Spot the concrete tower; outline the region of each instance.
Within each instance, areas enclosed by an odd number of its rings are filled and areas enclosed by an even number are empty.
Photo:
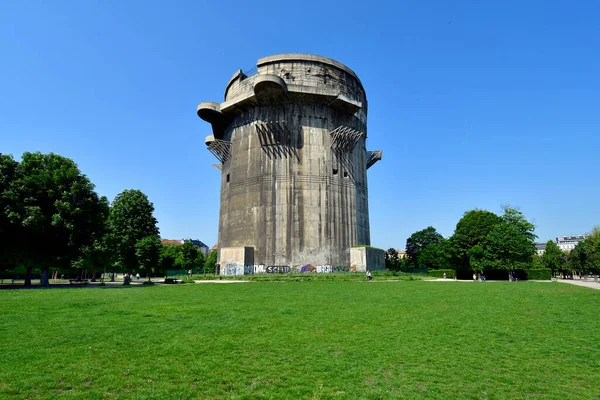
[[[366,151],[367,123],[367,101],[364,89],[357,75],[346,66],[329,58],[304,54],[281,54],[258,59],[256,73],[247,75],[239,70],[230,79],[225,89],[224,103],[204,102],[197,107],[198,116],[212,125],[212,134],[206,138],[206,145],[220,162],[217,166],[222,172],[218,244],[221,263],[262,264],[267,266],[328,265],[350,265],[350,249],[355,246],[370,245],[367,180],[367,169],[381,159],[382,151]]]

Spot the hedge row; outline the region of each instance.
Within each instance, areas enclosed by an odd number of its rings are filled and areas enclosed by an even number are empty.
[[[550,280],[552,276],[551,272],[553,272],[549,269],[533,269],[529,270],[525,270],[525,272],[527,276],[527,280]]]
[[[552,275],[550,269],[533,269],[529,270],[519,270],[517,273],[519,280],[550,280]],[[449,279],[454,279],[456,276],[456,271],[451,269],[441,269],[437,270],[428,270],[428,276],[433,277],[439,278],[443,278],[443,274],[446,273],[446,277]],[[506,279],[503,274],[502,278],[492,276],[492,278],[497,279]],[[491,273],[489,270],[486,274],[488,278]],[[504,274],[508,274],[508,272],[501,271]],[[497,276],[499,271],[495,271]]]
[[[444,273],[446,274],[446,278],[450,279],[454,279],[456,276],[456,271],[451,269],[442,269],[434,270],[430,269],[429,271],[428,269],[428,276],[439,278],[443,278],[444,277]]]

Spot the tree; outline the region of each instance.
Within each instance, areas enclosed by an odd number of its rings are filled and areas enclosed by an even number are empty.
[[[150,281],[152,269],[158,267],[160,258],[161,244],[160,238],[157,236],[148,236],[138,241],[135,246],[135,252],[139,268],[147,272],[148,277],[148,281]]]
[[[593,250],[590,242],[586,239],[578,243],[575,247],[569,254],[569,266],[571,270],[577,272],[578,275],[587,275],[588,272],[594,268],[593,254]]]
[[[12,155],[5,155],[0,153],[0,270],[12,268],[15,266],[18,253],[18,238],[21,224],[19,208],[20,208],[20,200],[18,194],[15,190],[15,183],[20,172],[19,167],[19,163],[13,159]]]
[[[204,254],[200,251],[199,250],[196,258],[194,261],[193,265],[193,269],[199,272],[200,270],[204,268],[205,260]]]
[[[181,259],[181,246],[176,244],[168,243],[170,244],[163,244],[161,248],[160,259],[160,273],[166,275],[168,270],[172,270],[178,267],[179,260]]]
[[[515,227],[525,238],[531,242],[533,248],[533,244],[537,236],[534,231],[535,231],[535,227],[532,223],[527,220],[522,212],[515,208],[505,205],[502,206],[504,213],[501,218],[504,223]]]
[[[106,215],[105,203],[98,197],[93,185],[72,160],[52,153],[46,154],[38,152],[23,154],[13,181],[12,188],[13,196],[18,199],[21,206],[11,211],[12,221],[18,221],[17,245],[19,262],[27,267],[26,285],[31,284],[30,274],[33,267],[41,267],[42,274],[41,285],[48,285],[48,272],[51,267],[62,267],[69,266],[80,258],[82,249],[92,244],[95,237],[103,229]]]
[[[393,248],[389,248],[385,253],[385,268],[389,270],[398,270],[399,264],[398,251]]]
[[[481,271],[480,266],[474,266],[469,262],[476,259],[471,257],[474,254],[480,254],[477,248],[473,254],[468,254],[475,245],[481,247],[494,226],[502,222],[502,218],[494,213],[486,210],[475,209],[466,212],[456,225],[455,231],[451,239],[456,259],[456,265],[458,269],[466,270]]]
[[[504,207],[504,212],[501,223],[495,225],[487,236],[484,243],[484,256],[482,262],[483,269],[500,269],[507,270],[510,276],[510,272],[517,269],[525,269],[530,267],[532,263],[532,258],[535,253],[534,241],[537,236],[533,233],[534,225],[527,221],[521,212],[513,208],[508,207]]]
[[[406,255],[410,264],[416,268],[420,268],[418,261],[418,258],[420,254],[427,246],[439,244],[442,242],[443,237],[431,225],[423,230],[413,233],[410,238],[407,239],[406,246]]]
[[[552,270],[552,276],[554,277],[557,271],[562,270],[563,262],[563,253],[557,245],[551,240],[549,240],[546,245],[545,251],[541,258],[543,267]]]
[[[96,281],[96,274],[98,270],[104,270],[105,272],[107,266],[111,266],[113,261],[113,255],[109,246],[109,237],[107,229],[107,222],[105,222],[100,230],[94,233],[93,238],[93,242],[89,245],[82,247],[79,259],[73,263],[73,267],[83,269],[91,268],[93,270],[92,275],[92,281]],[[108,199],[103,195],[100,200],[102,212],[102,217],[105,221],[108,219],[109,211]]]
[[[139,190],[126,190],[117,195],[112,204],[108,221],[111,247],[113,249],[116,259],[124,270],[130,273],[137,267],[138,261],[136,253],[136,246],[138,242],[147,237],[159,237],[159,231],[157,225],[157,221],[153,215],[154,209],[153,205],[145,194]]]
[[[469,258],[469,265],[472,270],[479,275],[482,272],[485,265],[485,252],[482,245],[477,244],[472,247],[468,250],[467,254]]]
[[[180,258],[181,256],[181,263],[182,267],[186,270],[193,269],[197,268],[198,255],[202,253],[200,253],[199,249],[190,242],[185,242],[181,247]]]
[[[216,265],[218,256],[217,252],[219,251],[217,250],[212,250],[209,254],[205,261],[205,266],[206,272],[211,273],[215,273],[216,271]]]
[[[586,235],[585,241],[587,245],[590,262],[590,269],[593,273],[600,274],[600,226],[595,226],[590,233]]]
[[[450,268],[452,255],[451,248],[451,243],[449,240],[442,238],[439,244],[430,244],[423,249],[418,256],[418,264],[419,268],[436,269],[445,269]]]

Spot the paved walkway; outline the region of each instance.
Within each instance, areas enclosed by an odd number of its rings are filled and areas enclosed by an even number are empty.
[[[575,280],[567,279],[559,279],[558,282],[566,283],[574,285],[581,286],[593,289],[600,290],[600,282],[596,282],[592,279],[588,278],[588,280],[584,280],[574,279]]]
[[[558,282],[563,283],[590,288],[596,290],[600,290],[600,282],[595,282],[593,278],[588,278],[588,280],[574,279],[575,280],[567,279],[558,279]],[[481,281],[465,280],[460,280],[437,278],[439,279],[435,279],[427,280],[425,281],[442,282],[479,282]],[[540,282],[551,283],[554,281],[548,280],[535,280],[532,282]],[[499,281],[487,280],[486,283],[499,282],[508,282],[506,281]]]

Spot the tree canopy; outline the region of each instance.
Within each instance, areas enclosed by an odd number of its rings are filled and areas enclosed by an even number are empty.
[[[558,270],[560,270],[564,262],[563,257],[563,253],[557,245],[550,239],[546,244],[544,253],[541,258],[543,268],[551,269],[554,276]]]
[[[136,246],[140,240],[150,236],[159,238],[159,231],[157,225],[157,221],[153,214],[154,210],[153,204],[149,201],[147,196],[139,190],[126,190],[116,196],[111,206],[110,215],[108,221],[108,226],[111,246],[113,249],[117,261],[124,270],[131,272],[138,266],[138,258],[136,254]]]
[[[138,262],[139,268],[147,273],[148,279],[150,281],[152,270],[159,267],[159,262],[161,250],[161,242],[159,236],[147,236],[138,241],[135,246],[135,252]]]
[[[100,198],[94,190],[94,186],[72,160],[52,153],[47,154],[37,153],[24,153],[20,162],[15,162],[11,156],[1,155],[0,166],[2,173],[0,180],[0,220],[4,227],[0,235],[12,237],[6,241],[12,247],[7,252],[10,265],[24,265],[29,273],[25,284],[30,284],[29,274],[34,266],[42,269],[42,284],[48,284],[48,268],[69,266],[81,257],[82,249],[91,245],[98,233],[102,231],[108,210],[106,198]]]
[[[479,250],[494,227],[502,221],[501,217],[492,212],[485,210],[474,209],[466,212],[457,224],[452,240],[452,244],[455,255],[455,261],[457,269],[468,269],[477,270],[471,263],[472,257],[475,253],[479,254]],[[479,246],[476,250],[471,251],[475,246]]]
[[[419,256],[428,246],[441,244],[443,236],[437,232],[435,228],[430,226],[414,233],[407,239],[406,246],[406,255],[410,264],[414,267],[421,268],[419,264]]]

